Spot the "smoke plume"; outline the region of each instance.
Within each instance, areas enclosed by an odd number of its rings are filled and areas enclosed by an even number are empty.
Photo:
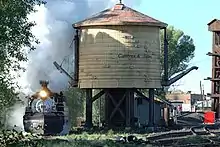
[[[30,15],[30,20],[34,21],[38,24],[33,28],[34,35],[39,39],[40,43],[37,47],[37,49],[29,54],[29,62],[25,66],[27,70],[22,76],[22,85],[26,92],[35,91],[40,87],[39,80],[49,80],[50,83],[49,86],[52,90],[57,91],[62,90],[68,86],[68,78],[66,75],[62,74],[53,66],[53,62],[56,61],[60,64],[64,59],[63,66],[68,72],[73,72],[73,64],[74,60],[72,55],[73,53],[73,46],[71,47],[71,43],[73,39],[74,34],[74,30],[72,27],[73,23],[84,19],[89,16],[105,9],[108,7],[112,7],[114,4],[120,2],[117,0],[111,0],[107,1],[99,0],[47,0],[47,4],[44,6],[37,7],[38,12]],[[140,1],[136,0],[132,2],[132,0],[126,0],[122,2],[129,6],[139,4]]]
[[[105,9],[113,6],[114,4],[119,2],[119,0],[54,0],[47,0],[47,3],[48,4],[36,7],[37,11],[36,13],[30,15],[29,18],[31,21],[35,21],[37,25],[33,29],[33,34],[39,39],[40,43],[36,46],[36,50],[31,52],[28,56],[29,61],[23,66],[26,68],[26,72],[22,73],[21,77],[18,81],[22,88],[22,92],[26,94],[30,94],[34,92],[40,88],[39,80],[49,80],[49,87],[53,91],[58,92],[64,89],[68,86],[68,78],[66,75],[62,74],[53,66],[53,62],[56,61],[59,63],[63,62],[63,68],[69,72],[73,72],[74,61],[73,56],[73,49],[74,45],[71,46],[71,42],[73,41],[74,34],[74,30],[71,25],[76,22],[84,19],[93,14],[101,11]],[[12,116],[19,116],[20,119],[16,118],[17,122],[20,120],[19,124],[22,124],[22,120],[20,108],[21,109],[24,111],[22,107],[16,107],[13,112]],[[124,0],[123,3],[128,6],[133,6],[140,3],[140,0]],[[16,109],[19,108],[19,111]]]

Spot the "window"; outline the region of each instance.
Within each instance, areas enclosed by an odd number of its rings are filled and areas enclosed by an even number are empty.
[[[218,32],[215,32],[215,45],[220,45],[220,31],[216,31]]]

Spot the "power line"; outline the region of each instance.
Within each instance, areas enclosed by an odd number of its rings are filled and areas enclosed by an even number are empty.
[[[189,63],[189,65],[193,65],[197,63],[200,63],[211,59],[209,58],[204,58],[200,60],[199,60]]]

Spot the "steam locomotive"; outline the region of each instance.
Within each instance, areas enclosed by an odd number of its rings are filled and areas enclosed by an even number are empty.
[[[65,104],[65,97],[62,92],[58,93],[54,93],[46,86],[50,83],[47,81],[40,81],[41,87],[42,85],[41,90],[37,92],[33,95],[28,97],[28,105],[27,105],[25,110],[25,114],[23,117],[23,123],[25,132],[35,133],[43,135],[64,135],[69,133],[69,127],[68,110],[67,106]]]

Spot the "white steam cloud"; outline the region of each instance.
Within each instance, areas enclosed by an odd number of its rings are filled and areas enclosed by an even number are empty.
[[[35,13],[30,16],[30,20],[36,21],[37,25],[33,29],[34,35],[39,39],[40,43],[37,47],[37,49],[29,54],[29,61],[27,65],[25,65],[27,70],[22,76],[22,86],[25,88],[26,92],[33,92],[40,88],[39,80],[49,80],[50,83],[49,86],[53,91],[59,91],[65,89],[68,85],[68,78],[66,75],[62,74],[53,66],[53,62],[56,61],[60,63],[65,59],[63,66],[68,72],[72,72],[73,70],[73,47],[70,47],[74,34],[74,30],[72,27],[73,23],[84,19],[89,16],[105,9],[108,7],[112,7],[115,3],[118,3],[118,0],[111,0],[107,1],[99,0],[48,0],[46,5],[44,6],[37,7],[38,12]],[[139,1],[132,2],[128,0],[123,2],[129,6],[139,3]]]
[[[33,29],[33,34],[39,39],[40,43],[35,51],[31,52],[28,57],[29,61],[24,65],[26,68],[26,72],[22,73],[21,77],[18,82],[22,85],[22,92],[26,94],[31,94],[40,88],[39,80],[49,80],[49,86],[52,91],[58,92],[65,89],[68,85],[68,78],[66,75],[62,74],[54,67],[53,62],[56,61],[60,63],[65,59],[67,59],[63,67],[69,72],[73,72],[73,47],[70,48],[70,45],[73,40],[74,34],[74,30],[72,27],[73,23],[84,19],[93,14],[101,11],[107,8],[111,7],[115,4],[119,2],[119,0],[55,0],[47,0],[47,4],[44,6],[37,7],[37,12],[30,15],[30,20],[35,21],[37,25]],[[16,120],[20,126],[22,123],[22,116],[18,114],[24,113],[24,108],[15,106],[16,107],[11,115],[13,116],[12,120]],[[140,3],[140,0],[125,0],[121,1],[126,5],[131,7]]]

